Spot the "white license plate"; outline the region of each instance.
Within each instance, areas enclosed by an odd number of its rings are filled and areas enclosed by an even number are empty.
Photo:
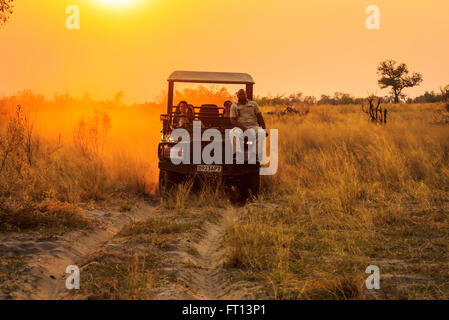
[[[197,172],[222,172],[222,166],[216,165],[198,165],[197,168]]]

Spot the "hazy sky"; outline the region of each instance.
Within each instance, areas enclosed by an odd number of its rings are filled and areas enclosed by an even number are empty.
[[[449,84],[449,2],[445,0],[316,0],[310,1],[284,0],[128,0],[127,4],[112,4],[115,0],[15,0],[15,11],[8,24],[0,28],[0,94],[11,94],[24,89],[31,89],[49,96],[65,92],[77,95],[87,92],[98,98],[108,97],[123,89],[129,101],[149,101],[158,96],[166,87],[166,79],[173,70],[223,71],[248,72],[256,79],[256,94],[302,92],[308,95],[331,94],[336,91],[350,92],[355,95],[364,95],[368,92],[385,93],[377,87],[376,67],[381,60],[391,58],[406,62],[412,70],[424,73],[424,82],[419,88],[405,91],[413,96]],[[81,30],[68,30],[65,25],[66,7],[72,3],[80,7]],[[373,3],[380,8],[380,30],[367,30],[365,8]]]

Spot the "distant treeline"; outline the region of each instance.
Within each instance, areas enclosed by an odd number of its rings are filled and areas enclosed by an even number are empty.
[[[322,94],[319,100],[313,96],[305,96],[300,92],[288,95],[264,96],[256,96],[255,101],[260,105],[281,105],[285,106],[308,105],[339,105],[362,104],[366,98],[359,97],[355,97],[347,93],[337,92],[332,96]],[[426,91],[423,95],[412,98],[405,99],[404,102],[411,103],[430,103],[448,101],[449,99],[449,84],[445,87],[440,89],[440,93],[432,91],[430,92]],[[394,103],[394,97],[390,96],[386,96],[382,97],[383,103]]]
[[[449,84],[445,87],[440,89],[440,93],[437,93],[433,91],[430,92],[426,91],[425,94],[414,98],[415,99],[407,99],[407,103],[428,103],[439,102],[448,101],[449,99]]]
[[[280,95],[264,97],[256,96],[255,101],[260,105],[283,105],[288,106],[305,105],[313,105],[317,104],[322,105],[331,105],[354,104],[360,104],[365,99],[361,98],[357,98],[345,93],[337,92],[333,96],[325,95],[321,95],[321,98],[319,100],[313,96],[305,96],[300,92],[298,93],[287,95]]]

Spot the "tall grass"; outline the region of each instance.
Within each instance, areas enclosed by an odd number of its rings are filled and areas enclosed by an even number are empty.
[[[388,261],[399,258],[402,262],[395,272],[400,276],[408,273],[412,265],[416,268],[414,275],[427,278],[426,286],[411,280],[407,283],[384,282],[384,296],[400,298],[431,297],[449,297],[448,278],[425,269],[426,263],[437,262],[436,269],[442,271],[449,258],[441,253],[449,249],[447,239],[449,228],[448,212],[449,196],[449,132],[447,124],[435,123],[434,118],[445,116],[444,106],[440,104],[388,106],[391,116],[387,125],[370,124],[357,106],[313,106],[305,117],[275,115],[267,119],[269,128],[279,128],[279,171],[277,175],[263,179],[263,194],[261,202],[276,203],[275,209],[269,206],[265,209],[251,208],[243,214],[240,221],[229,230],[226,242],[231,253],[230,265],[242,268],[251,277],[256,277],[266,283],[267,293],[276,298],[355,298],[375,297],[362,289],[365,267],[379,262],[382,272],[391,272]]]
[[[29,91],[24,91],[15,96],[0,98],[0,214],[7,212],[32,212],[31,208],[45,201],[54,201],[55,205],[59,203],[70,203],[76,205],[87,202],[108,201],[124,198],[134,198],[147,194],[155,194],[157,185],[157,144],[160,138],[160,126],[159,115],[164,112],[165,95],[156,103],[128,105],[123,102],[123,93],[118,93],[113,100],[101,101],[93,100],[88,93],[79,99],[68,95],[57,95],[51,100]],[[229,99],[229,93],[224,89],[209,89],[202,87],[195,90],[187,89],[176,93],[177,99],[187,99],[191,103],[210,100],[217,103]],[[179,191],[174,206],[178,208],[185,207],[189,190]],[[218,197],[215,192],[215,198],[199,194],[200,201],[212,202]]]
[[[74,100],[68,96],[49,101],[29,93],[20,96],[0,99],[0,218],[2,231],[12,229],[16,230],[37,229],[28,223],[21,223],[27,220],[36,222],[32,225],[39,225],[36,221],[37,217],[42,217],[42,225],[46,226],[50,221],[47,216],[52,216],[53,225],[65,224],[56,218],[65,219],[63,212],[78,214],[80,221],[85,219],[81,210],[55,210],[68,203],[75,207],[85,202],[131,198],[154,192],[156,184],[155,173],[156,146],[158,131],[152,132],[148,130],[146,122],[151,123],[153,117],[144,117],[146,110],[143,106],[128,108],[111,103],[104,104],[86,99],[80,101]],[[15,102],[29,104],[23,107],[11,105]],[[41,212],[40,208],[45,208],[49,211],[42,215],[36,213]],[[18,223],[11,223],[14,215]],[[85,226],[76,222],[73,226]],[[129,122],[122,121],[127,115]],[[50,201],[54,205],[46,206]],[[133,129],[128,131],[130,124]]]

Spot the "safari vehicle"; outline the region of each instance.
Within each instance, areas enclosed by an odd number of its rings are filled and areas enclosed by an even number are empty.
[[[217,181],[228,190],[237,190],[241,199],[246,200],[249,195],[258,196],[260,183],[260,163],[250,164],[246,161],[242,164],[225,164],[225,153],[220,164],[205,164],[201,158],[201,164],[193,164],[193,145],[195,141],[194,134],[190,139],[190,164],[173,164],[170,157],[171,150],[178,142],[170,138],[172,131],[176,129],[175,122],[177,109],[174,105],[174,86],[176,82],[193,83],[228,84],[238,84],[245,85],[249,101],[253,99],[253,79],[249,74],[241,73],[174,71],[168,79],[168,98],[167,113],[160,116],[163,125],[162,134],[162,139],[158,146],[159,172],[159,190],[162,197],[167,196],[176,185],[192,178],[201,185],[201,181]],[[199,106],[191,106],[193,120],[198,120],[202,122],[201,135],[205,129],[213,128],[219,130],[222,136],[222,143],[224,144],[225,130],[234,128],[228,118],[223,117],[224,108],[205,102]],[[201,142],[201,154],[203,148],[211,142]]]

